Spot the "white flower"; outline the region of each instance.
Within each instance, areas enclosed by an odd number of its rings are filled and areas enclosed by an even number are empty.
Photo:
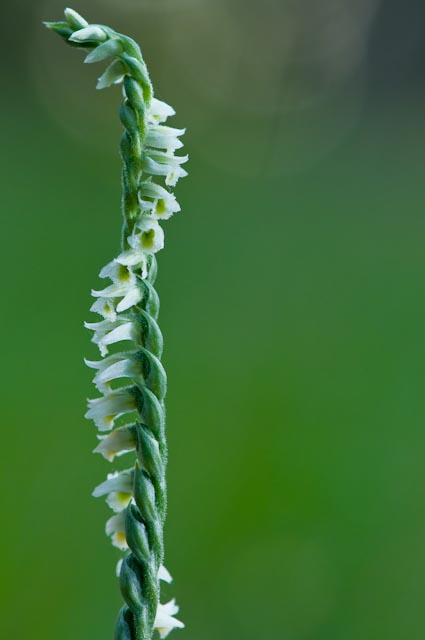
[[[84,323],[85,327],[94,331],[92,342],[96,344],[99,348],[101,355],[104,356],[109,352],[107,346],[113,344],[123,341],[136,341],[138,337],[139,332],[136,325],[132,322],[125,318],[117,317],[115,321],[105,320],[95,323]]]
[[[137,305],[140,301],[142,297],[142,293],[140,288],[137,286],[135,286],[130,289],[122,299],[117,306],[117,312],[122,312],[127,310],[133,306]]]
[[[132,497],[133,491],[133,486],[134,472],[131,468],[123,471],[111,473],[107,475],[107,480],[98,485],[91,494],[95,497],[100,497],[104,495],[119,495],[123,496],[123,502],[127,500],[127,504],[121,508],[115,510],[120,511],[125,508]]]
[[[154,624],[155,629],[158,631],[161,639],[166,638],[171,631],[175,628],[184,628],[184,624],[179,620],[173,617],[178,612],[179,608],[175,603],[174,599],[163,605],[159,603]]]
[[[188,156],[175,156],[172,154],[166,152],[151,150],[149,148],[143,162],[143,168],[148,174],[165,176],[165,181],[167,186],[175,186],[179,178],[187,176],[187,173],[180,165],[184,163],[188,160]]]
[[[143,210],[149,212],[156,217],[160,219],[168,219],[175,213],[180,211],[180,207],[174,195],[161,186],[151,181],[146,181],[141,183],[138,195],[140,204]]]
[[[158,124],[162,123],[166,121],[168,117],[175,115],[175,110],[169,105],[164,102],[159,100],[155,98],[152,98],[148,114],[148,121],[153,124]]]
[[[112,544],[119,549],[125,552],[128,548],[125,532],[125,519],[124,512],[119,512],[121,513],[115,515],[108,519],[105,527],[106,535],[112,536]]]
[[[98,276],[103,279],[107,278],[111,279],[114,283],[126,283],[130,282],[134,280],[135,274],[130,270],[126,267],[121,265],[114,260],[113,260],[102,268]]]
[[[105,298],[98,298],[93,304],[89,310],[93,312],[103,316],[103,318],[108,320],[115,321],[116,319],[116,311],[112,300]]]
[[[107,505],[116,513],[123,511],[129,504],[133,497],[131,493],[121,492],[112,492],[107,495],[106,501]]]
[[[173,580],[170,574],[164,565],[160,565],[160,567],[158,573],[158,579],[170,584]]]
[[[141,374],[140,362],[133,352],[125,352],[112,355],[99,361],[90,361],[85,359],[86,365],[99,371],[95,376],[93,382],[100,391],[104,392],[108,390],[108,383],[115,379],[124,378],[133,378]]]
[[[104,397],[88,400],[88,410],[84,416],[88,419],[92,419],[97,427],[102,431],[107,431],[112,429],[117,418],[136,409],[136,403],[134,394],[129,390],[124,388],[115,390],[110,392]]]
[[[131,248],[126,250],[119,254],[119,256],[114,260],[118,263],[125,266],[137,266],[141,271],[141,276],[143,279],[147,277],[147,270],[146,255],[140,246],[135,248],[136,249]]]
[[[121,312],[126,310],[140,301],[142,296],[141,290],[138,285],[136,275],[132,270],[115,260],[113,260],[102,269],[99,275],[102,278],[110,278],[114,283],[100,291],[92,290],[92,296],[106,299],[121,297],[122,299],[116,307],[116,312]]]
[[[155,253],[162,249],[164,245],[164,233],[154,216],[144,215],[136,222],[135,232],[127,239],[131,247],[136,250],[142,250],[147,253]]]
[[[152,147],[169,151],[173,151],[182,148],[183,144],[178,138],[185,133],[185,129],[180,129],[159,125],[152,125],[149,126],[145,140],[146,145]]]
[[[98,436],[99,442],[98,446],[94,449],[94,453],[100,453],[106,459],[112,462],[115,456],[120,456],[136,448],[136,438],[133,430],[127,426],[123,426],[112,431],[106,436]]]

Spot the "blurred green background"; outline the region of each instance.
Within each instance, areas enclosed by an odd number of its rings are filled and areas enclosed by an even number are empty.
[[[160,256],[161,323],[166,343],[164,360],[169,376],[168,410],[170,503],[166,534],[167,564],[176,582],[164,588],[164,600],[176,596],[187,628],[171,637],[193,640],[281,638],[291,640],[417,640],[425,638],[424,392],[425,156],[424,90],[425,8],[422,1],[336,0],[300,1],[202,0],[89,0],[71,5],[91,21],[108,23],[140,40],[159,96],[177,107],[176,126],[186,126],[190,176],[176,188],[183,211],[166,224],[166,250]],[[92,455],[96,429],[83,418],[86,397],[95,395],[82,357],[96,355],[82,321],[89,318],[90,289],[98,283],[96,273],[118,250],[120,223],[118,89],[98,93],[94,89],[100,66],[82,66],[82,56],[42,28],[40,21],[60,19],[64,6],[57,0],[33,3],[17,0],[2,8],[2,84],[1,119],[3,323],[2,485],[4,489],[0,637],[15,640],[103,640],[110,638],[121,599],[114,573],[117,554],[102,532],[108,509],[89,494],[111,469],[103,459]]]

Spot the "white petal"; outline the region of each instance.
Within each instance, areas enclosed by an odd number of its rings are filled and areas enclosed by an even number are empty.
[[[161,186],[151,181],[146,181],[140,185],[140,189],[138,194],[139,202],[143,210],[148,211],[159,219],[168,219],[176,212],[180,211],[180,207],[174,195]],[[150,198],[150,200],[146,200],[146,198]]]
[[[159,125],[157,126],[151,125],[148,129],[145,141],[148,146],[160,149],[169,150],[176,150],[183,147],[183,143],[178,138],[185,133],[185,129],[176,129]]]
[[[99,278],[110,278],[113,282],[120,283],[125,283],[134,282],[135,278],[135,274],[125,266],[122,265],[115,260],[113,260],[102,268],[99,274]]]
[[[106,523],[105,528],[106,535],[111,535],[116,532],[125,532],[125,519],[124,512],[115,515],[108,519]]]
[[[106,459],[112,462],[115,456],[121,455],[135,449],[136,445],[136,438],[134,432],[129,427],[125,426],[116,429],[106,436],[98,436],[100,440],[98,446],[94,449],[94,453],[100,453]]]
[[[176,604],[175,599],[172,599],[172,600],[164,604],[160,604],[159,607],[161,607],[161,613],[171,616],[176,614],[179,610],[179,608]]]
[[[117,312],[122,312],[136,305],[142,298],[142,293],[140,287],[134,286],[129,290],[117,306]]]
[[[154,150],[148,150],[147,154],[153,161],[168,165],[177,166],[186,163],[190,157],[188,155],[184,156],[176,156],[172,153]]]
[[[178,608],[175,604],[174,599],[165,605],[159,604],[154,624],[155,629],[158,631],[161,639],[165,638],[175,628],[183,628],[184,624],[179,620],[173,617],[174,614],[178,612]]]
[[[167,583],[171,583],[173,579],[168,571],[165,567],[164,565],[160,565],[160,567],[158,573],[158,578],[163,581]]]
[[[145,262],[145,255],[143,251],[139,248],[137,249],[130,249],[123,252],[116,258],[116,262],[126,266],[133,266],[140,263]]]
[[[153,123],[160,123],[165,122],[168,117],[175,115],[175,110],[169,105],[155,98],[152,98],[150,105],[148,117],[149,121]]]
[[[164,245],[164,232],[154,217],[145,215],[137,223],[138,234],[137,232],[128,239],[130,245],[134,248],[140,248],[147,253],[155,253],[162,249]]]
[[[92,290],[90,294],[94,297],[111,298],[121,297],[125,296],[128,292],[131,285],[128,283],[121,283],[117,282],[119,283],[114,283],[102,290]]]
[[[148,173],[152,175],[166,176],[166,184],[169,186],[175,186],[179,178],[184,177],[188,175],[186,171],[179,166],[175,165],[164,164],[156,161],[148,156],[146,156],[144,160],[144,170]]]
[[[94,490],[92,494],[95,497],[99,497],[114,492],[129,494],[132,494],[133,488],[133,469],[128,469],[123,471],[111,473],[107,475],[107,480],[98,485]]]
[[[70,37],[69,40],[77,43],[89,41],[95,41],[100,42],[106,40],[107,36],[105,32],[99,27],[95,26],[88,26],[74,32]]]
[[[92,419],[97,427],[102,431],[109,431],[114,425],[115,419],[127,413],[136,410],[135,396],[126,389],[120,389],[111,392],[107,395],[103,397],[94,399],[88,401],[89,408],[85,415],[86,419]]]
[[[84,322],[84,326],[88,329],[92,330],[100,334],[101,333],[105,333],[110,330],[116,326],[115,323],[112,322],[108,320],[104,320],[98,322],[92,323],[88,322]]]
[[[113,303],[111,299],[99,298],[93,304],[89,310],[93,312],[102,315],[106,319],[113,321],[115,321],[116,317],[116,311]]]
[[[116,362],[117,362],[129,356],[128,352],[124,352],[120,353],[116,353],[109,356],[98,361],[90,361],[85,358],[85,363],[88,367],[102,371],[106,369]]]
[[[169,186],[176,186],[177,183],[180,178],[185,178],[188,174],[188,172],[181,167],[176,167],[176,168],[169,172],[166,177],[165,183]]]
[[[114,344],[123,341],[135,341],[138,335],[137,327],[133,323],[129,321],[114,327],[110,332],[103,333],[103,330],[94,334],[92,341],[99,346],[101,355],[105,355],[107,352],[107,345]]]
[[[112,536],[111,540],[113,545],[114,546],[122,551],[125,551],[129,548],[126,539],[125,533],[117,532],[112,535]]]
[[[113,516],[106,522],[106,528],[105,526],[106,535],[112,536],[112,544],[121,550],[124,551],[128,549],[128,545],[126,540],[125,531],[125,519],[124,512],[120,512],[120,513]]]
[[[121,492],[112,492],[107,495],[106,501],[107,505],[115,512],[118,513],[124,510],[129,504],[133,497],[131,493]]]
[[[133,378],[137,376],[141,373],[140,365],[135,358],[123,358],[111,363],[108,367],[99,370],[94,379],[95,386],[102,385],[115,379],[124,378]]]

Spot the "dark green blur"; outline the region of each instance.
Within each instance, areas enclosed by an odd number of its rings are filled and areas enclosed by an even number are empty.
[[[313,47],[324,52],[316,34],[333,19],[331,13],[291,12],[292,3],[265,2],[261,9],[252,1],[174,0],[118,3],[93,1],[71,5],[89,18],[129,33],[141,43],[158,96],[176,107],[175,126],[187,126],[188,177],[177,185],[176,194],[183,211],[165,224],[166,248],[159,256],[160,321],[165,340],[164,363],[168,373],[169,509],[166,531],[166,564],[176,580],[163,588],[163,601],[176,596],[186,628],[169,636],[178,640],[422,640],[425,634],[424,385],[425,339],[424,92],[413,69],[415,56],[402,58],[405,73],[384,55],[396,21],[394,3],[384,3],[362,21],[358,2],[350,23],[364,30],[365,52],[351,51],[352,68],[325,62],[318,72]],[[37,4],[21,1],[5,10],[1,126],[3,322],[2,339],[2,564],[0,637],[9,640],[103,640],[110,638],[121,599],[114,571],[119,554],[103,534],[108,508],[89,494],[113,467],[91,451],[96,445],[95,427],[83,419],[86,398],[96,395],[82,357],[97,355],[84,325],[100,268],[118,252],[120,233],[119,89],[95,92],[100,65],[82,65],[82,57],[41,26],[41,20],[60,20],[64,6],[57,0]],[[337,43],[330,59],[347,61],[350,54]],[[407,32],[397,47],[410,52]],[[424,39],[420,32],[415,41],[422,52]],[[286,49],[286,34],[296,40]]]

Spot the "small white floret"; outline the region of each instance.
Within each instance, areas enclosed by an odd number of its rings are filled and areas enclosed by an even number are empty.
[[[135,275],[133,271],[126,266],[122,265],[115,260],[113,260],[102,268],[98,276],[103,279],[106,278],[110,278],[113,282],[118,283],[123,283],[127,284],[135,280]]]
[[[98,368],[98,372],[95,376],[93,381],[97,388],[102,391],[105,384],[121,378],[134,378],[142,373],[140,363],[132,353],[124,354],[114,354],[99,362],[100,366],[96,367],[94,362],[90,361],[86,361],[87,365],[92,368]]]
[[[174,195],[161,186],[151,181],[146,181],[141,183],[138,195],[140,205],[143,211],[146,211],[153,215],[158,219],[168,219],[176,212],[180,211],[180,207]]]
[[[92,296],[99,298],[104,298],[108,299],[122,298],[115,308],[118,313],[125,311],[138,303],[141,299],[142,295],[135,273],[129,267],[122,264],[115,259],[102,269],[99,275],[102,278],[108,278],[112,280],[112,284],[102,290],[92,290]]]
[[[173,600],[163,605],[159,603],[156,615],[154,625],[159,634],[161,639],[166,638],[171,631],[175,628],[184,628],[183,622],[173,617],[177,613],[179,609],[174,600]]]
[[[115,321],[116,319],[116,311],[112,299],[104,298],[98,298],[93,304],[89,310],[93,312],[103,316],[103,318],[108,320]]]
[[[115,512],[118,513],[124,510],[132,500],[133,496],[131,493],[121,492],[112,492],[107,495],[106,502],[109,507]]]
[[[175,115],[175,110],[171,106],[166,103],[155,98],[152,98],[148,114],[148,121],[154,124],[158,124],[162,123],[166,121],[168,117]]]
[[[116,321],[112,322],[107,319],[97,323],[85,323],[85,327],[94,331],[92,342],[98,346],[102,356],[105,356],[108,352],[108,346],[122,341],[136,341],[138,336],[137,326],[133,322],[129,321],[125,318],[121,318],[117,317]]]
[[[154,217],[149,215],[144,215],[137,221],[137,225],[135,229],[135,233],[129,237],[128,241],[131,247],[135,249],[139,248],[149,254],[155,253],[162,249],[164,245],[164,234],[163,230]]]
[[[138,266],[141,270],[142,279],[143,278],[147,277],[146,255],[140,247],[135,249],[129,249],[124,251],[115,259],[119,264],[127,266]]]
[[[178,129],[161,125],[151,125],[148,129],[145,140],[146,145],[154,148],[172,151],[182,148],[185,145],[179,140],[179,136],[181,136],[185,133],[185,129]]]
[[[88,406],[89,408],[85,415],[86,419],[92,419],[97,427],[102,431],[107,431],[113,428],[116,419],[125,414],[136,410],[136,403],[134,395],[127,389],[119,389],[109,392],[106,396],[99,398],[88,400]]]
[[[112,462],[116,456],[119,456],[135,449],[136,445],[136,438],[133,430],[125,426],[116,429],[106,436],[98,436],[100,441],[98,445],[94,450],[94,453],[100,453],[106,459]]]
[[[180,178],[187,176],[187,173],[180,165],[184,163],[188,160],[188,156],[181,157],[172,155],[171,153],[150,150],[144,159],[144,170],[151,175],[165,176],[165,181],[167,186],[175,186]]]
[[[105,527],[106,535],[111,536],[112,544],[119,549],[125,552],[128,548],[125,532],[125,519],[124,512],[120,512],[120,513],[113,516],[107,521]]]

